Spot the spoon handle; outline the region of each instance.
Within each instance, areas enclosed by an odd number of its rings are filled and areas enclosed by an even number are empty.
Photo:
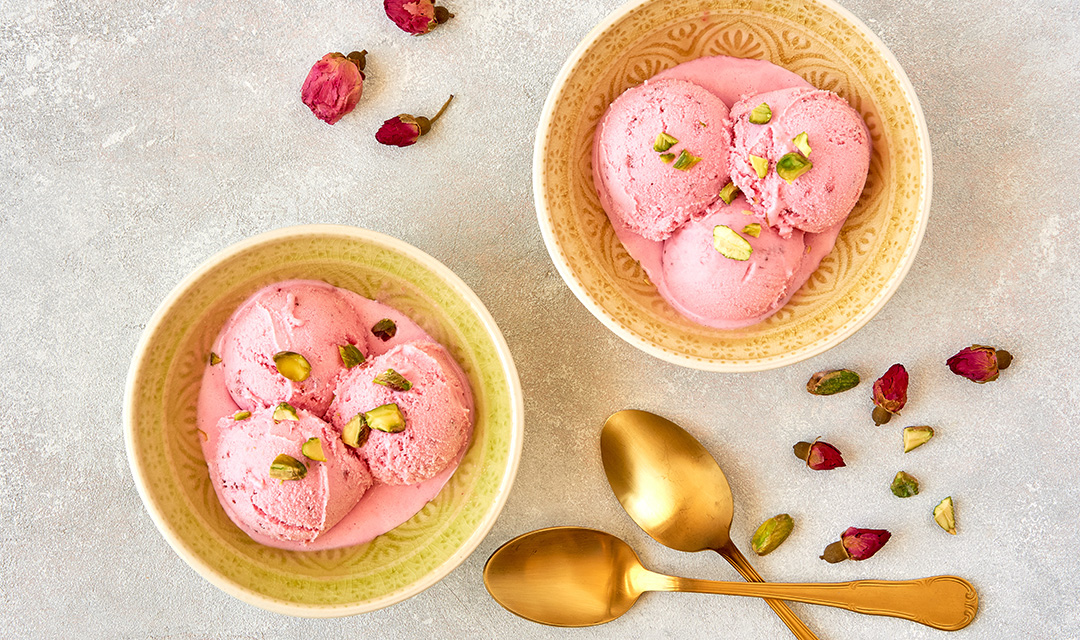
[[[812,630],[794,613],[786,603],[781,600],[766,598],[765,601],[785,624],[798,640],[819,640]],[[764,582],[763,578],[759,575],[733,543],[729,540],[727,544],[716,550],[720,555],[726,559],[747,582],[760,583]]]
[[[863,580],[839,583],[737,583],[677,578],[670,578],[657,588],[661,590],[772,598],[843,608],[859,613],[902,618],[941,630],[954,631],[966,627],[974,619],[978,606],[978,598],[973,586],[959,577],[946,575],[906,581]]]

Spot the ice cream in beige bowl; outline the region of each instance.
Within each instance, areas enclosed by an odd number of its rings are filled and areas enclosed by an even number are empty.
[[[791,364],[833,347],[864,324],[888,301],[910,266],[922,236],[930,199],[930,152],[925,124],[912,88],[890,52],[858,20],[829,0],[787,2],[646,0],[625,5],[596,27],[571,55],[551,90],[539,128],[534,155],[534,189],[539,220],[551,257],[569,286],[595,316],[627,341],[657,357],[686,366],[721,371],[753,371]],[[721,227],[738,247],[726,257],[713,247],[714,231]],[[786,155],[814,166],[797,175],[777,171]],[[751,109],[772,102],[774,121],[748,122]],[[717,198],[730,179],[744,192],[730,203]],[[796,143],[801,132],[809,133],[810,145]],[[666,142],[656,136],[673,127]],[[763,166],[751,165],[755,153]]]
[[[134,480],[151,518],[175,552],[202,576],[231,595],[269,610],[297,616],[332,617],[371,611],[404,600],[430,586],[456,568],[480,543],[504,505],[518,466],[524,429],[521,388],[510,353],[494,321],[472,291],[442,264],[417,249],[385,235],[353,227],[308,225],[268,232],[228,247],[206,261],[174,289],[148,322],[130,367],[124,409],[126,447]],[[355,433],[341,437],[350,421],[369,427],[365,442]]]

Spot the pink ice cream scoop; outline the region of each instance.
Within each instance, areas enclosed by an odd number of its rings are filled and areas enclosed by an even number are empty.
[[[756,219],[745,200],[740,195],[729,206],[718,200],[703,219],[690,221],[680,228],[664,243],[662,260],[663,276],[668,300],[676,310],[698,323],[715,328],[732,329],[752,325],[773,314],[802,283],[793,281],[805,256],[803,232],[795,230],[786,238]],[[714,246],[714,229],[719,225],[726,226],[747,242],[752,252],[746,260],[738,260],[723,256]]]
[[[309,542],[341,520],[357,503],[374,481],[359,452],[347,449],[338,432],[322,420],[303,410],[295,411],[299,421],[289,420],[274,421],[274,408],[258,409],[245,419],[235,420],[233,416],[222,417],[218,423],[216,458],[208,461],[211,480],[221,503],[234,523],[250,535],[261,535],[284,541]],[[271,477],[271,464],[284,453],[307,469],[301,479],[282,480]],[[302,452],[303,445],[311,438],[318,438],[324,461],[313,460]]]
[[[284,401],[322,417],[331,402],[338,374],[345,369],[339,347],[353,344],[363,355],[368,353],[368,331],[344,292],[324,282],[295,280],[274,284],[255,293],[235,312],[226,325],[220,347],[227,389],[239,407],[251,411]],[[303,380],[289,379],[279,368],[274,356],[285,352],[298,354],[311,370]],[[296,379],[296,358],[288,355],[292,369],[286,370]]]
[[[417,341],[400,345],[345,374],[340,380],[335,398],[326,417],[339,431],[360,412],[367,412],[384,405],[395,404],[404,418],[405,430],[393,433],[372,429],[361,451],[374,477],[380,482],[392,485],[412,484],[429,479],[450,464],[465,444],[471,431],[471,399],[467,387],[451,357],[440,345],[431,342]],[[376,383],[375,378],[391,369],[408,382],[408,390]]]
[[[627,90],[612,103],[597,128],[594,138],[593,172],[597,188],[610,205],[609,214],[631,231],[649,240],[664,240],[677,228],[693,216],[701,214],[728,181],[728,156],[731,138],[728,108],[721,99],[694,83],[673,79],[651,80]]]
[[[861,117],[846,101],[832,92],[805,88],[788,88],[746,97],[732,107],[731,118],[734,123],[734,144],[730,159],[731,179],[748,198],[754,210],[763,216],[764,220],[785,235],[796,229],[812,233],[822,232],[844,221],[856,203],[865,183],[870,161],[870,137]],[[767,122],[762,125],[751,122],[754,110],[764,104],[768,106]],[[795,140],[803,133],[810,151],[800,150]],[[761,178],[751,156],[755,156],[766,176]]]

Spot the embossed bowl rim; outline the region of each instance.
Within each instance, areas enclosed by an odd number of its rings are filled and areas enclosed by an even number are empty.
[[[664,361],[694,369],[722,372],[747,372],[767,370],[794,364],[819,354],[837,345],[860,329],[876,315],[891,298],[912,266],[925,232],[932,194],[931,148],[926,120],[913,86],[896,58],[881,40],[860,20],[833,0],[802,0],[810,4],[816,4],[834,12],[849,22],[864,39],[873,46],[895,75],[914,116],[919,139],[922,193],[915,230],[907,246],[903,248],[904,256],[880,293],[850,321],[826,339],[811,348],[797,349],[781,357],[759,361],[732,362],[685,356],[667,351],[632,333],[597,303],[574,274],[569,263],[560,253],[548,207],[547,192],[545,142],[550,135],[555,111],[568,82],[579,63],[599,39],[610,29],[639,7],[664,0],[631,0],[612,12],[589,32],[571,53],[558,74],[546,99],[534,141],[533,168],[534,202],[541,231],[548,252],[559,273],[574,294],[591,313],[618,336],[635,347]]]
[[[293,226],[262,233],[229,246],[207,259],[179,283],[161,303],[145,327],[130,366],[126,383],[123,416],[127,457],[137,490],[154,524],[175,552],[200,575],[225,592],[243,601],[273,612],[305,617],[339,617],[374,611],[408,599],[435,584],[462,563],[479,545],[490,530],[505,504],[519,467],[524,433],[524,409],[521,383],[508,346],[490,313],[476,295],[457,275],[436,259],[408,243],[375,231],[345,225],[311,224]],[[510,406],[512,412],[510,446],[501,483],[485,515],[457,550],[439,565],[408,587],[394,593],[352,604],[329,607],[291,603],[263,596],[234,583],[192,552],[182,538],[173,531],[157,503],[143,467],[143,461],[135,443],[134,412],[140,370],[148,354],[147,348],[160,325],[180,299],[207,274],[235,256],[258,246],[313,234],[336,236],[382,247],[404,255],[435,274],[465,301],[481,322],[497,353],[509,386]]]

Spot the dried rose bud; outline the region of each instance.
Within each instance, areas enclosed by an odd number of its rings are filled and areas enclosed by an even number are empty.
[[[982,345],[972,345],[971,347],[965,348],[947,360],[947,364],[953,373],[978,383],[984,383],[996,380],[999,375],[999,371],[1007,368],[1012,363],[1012,357],[1009,352]]]
[[[833,446],[816,439],[813,443],[799,442],[793,448],[795,456],[805,461],[808,467],[814,470],[829,470],[839,467],[846,466],[844,462],[840,451]]]
[[[885,374],[873,384],[873,400],[876,407],[872,415],[876,425],[887,423],[892,414],[898,414],[906,403],[909,378],[906,370],[902,364],[893,364]]]
[[[891,533],[886,530],[862,529],[850,527],[842,535],[840,541],[830,544],[825,550],[821,558],[831,563],[837,563],[848,559],[859,560],[864,560],[869,558],[882,548],[891,537]]]
[[[387,16],[402,30],[413,35],[423,35],[454,16],[445,7],[435,6],[433,0],[384,0],[384,8]]]
[[[419,137],[427,133],[432,125],[443,113],[454,96],[452,94],[434,117],[430,119],[423,117],[415,117],[408,114],[401,114],[385,121],[376,134],[377,141],[383,144],[401,147],[409,146],[415,143]]]
[[[331,125],[353,110],[362,95],[366,51],[354,52],[345,57],[340,53],[328,53],[313,65],[302,87],[302,102],[309,107],[315,116]]]

